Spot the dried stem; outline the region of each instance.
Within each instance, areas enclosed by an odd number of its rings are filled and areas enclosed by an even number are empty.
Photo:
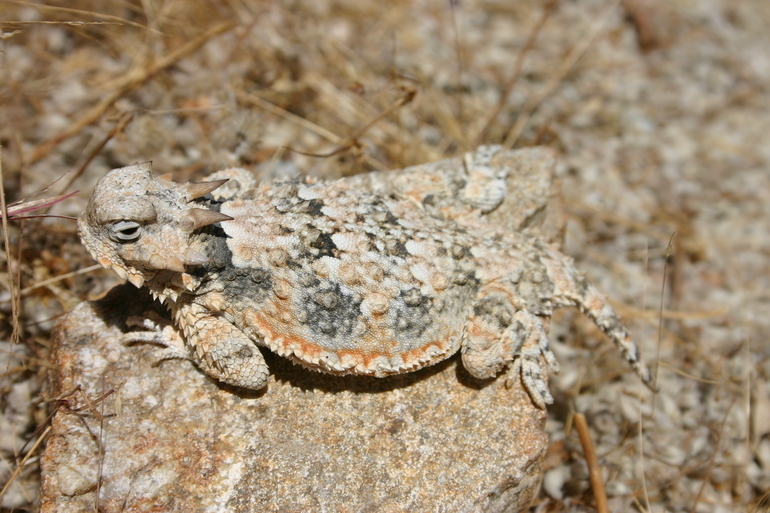
[[[574,418],[574,423],[577,430],[583,448],[586,461],[589,469],[589,473],[592,489],[596,502],[596,508],[598,513],[609,513],[606,491],[604,487],[601,474],[601,470],[585,417],[582,413],[575,413]]]
[[[34,454],[37,448],[46,437],[53,427],[48,426],[41,436],[37,440],[18,465],[6,483],[2,490],[0,490],[0,499],[3,497],[14,481],[18,476],[24,467],[29,458]]]
[[[533,46],[536,39],[542,28],[554,10],[556,5],[559,0],[550,0],[543,10],[541,17],[531,31],[527,40],[518,54],[513,73],[509,78],[504,85],[497,103],[485,120],[481,128],[473,139],[473,146],[477,146],[482,142],[490,128],[506,104],[512,90],[522,71],[524,62],[527,55]]]
[[[522,110],[504,142],[504,146],[507,150],[513,147],[526,127],[532,114],[541,103],[552,94],[564,78],[602,30],[619,4],[622,0],[611,0],[611,4],[597,20],[586,35],[576,44],[557,71],[546,84],[539,95],[530,101]]]
[[[61,190],[65,191],[69,189],[77,178],[80,177],[87,167],[113,137],[119,133],[122,132],[125,127],[133,118],[133,112],[123,112],[115,125],[91,153],[87,159],[72,176]]]
[[[409,88],[404,88],[404,93],[401,98],[396,101],[380,113],[373,119],[361,128],[352,136],[342,143],[335,149],[330,152],[323,154],[310,153],[295,149],[289,146],[285,146],[286,149],[303,155],[321,158],[327,158],[343,152],[357,145],[358,139],[370,128],[382,119],[386,117],[399,108],[413,100],[416,94],[416,90]]]
[[[182,58],[195,51],[212,38],[229,30],[234,26],[232,22],[228,21],[215,26],[196,38],[148,66],[138,69],[132,69],[115,81],[116,88],[69,127],[50,139],[35,147],[29,155],[28,164],[32,164],[45,156],[63,141],[77,134],[86,127],[98,121],[108,108],[124,95],[152,77],[157,73],[170,66]]]
[[[689,513],[695,513],[702,494],[708,481],[709,481],[714,467],[716,456],[719,450],[724,429],[726,423],[730,412],[731,411],[736,399],[734,398],[725,413],[721,423],[720,424],[715,443],[714,449],[709,459],[709,465],[706,474],[703,478],[701,485],[692,507]]]
[[[20,296],[17,287],[17,283],[14,279],[14,275],[11,263],[11,249],[8,228],[8,212],[4,184],[5,184],[2,165],[2,146],[0,146],[0,216],[2,224],[4,245],[7,260],[9,293],[11,298],[12,320],[13,318],[12,326],[11,345],[19,343],[20,333],[19,325],[20,305]]]

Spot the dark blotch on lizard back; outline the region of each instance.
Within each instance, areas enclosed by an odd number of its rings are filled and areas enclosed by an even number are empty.
[[[313,199],[306,202],[305,212],[309,215],[316,217],[325,215],[321,211],[324,205],[323,200],[319,199]]]
[[[309,244],[309,246],[318,250],[316,258],[324,257],[322,256],[338,257],[340,252],[332,239],[332,235],[328,233],[321,233],[313,243]]]
[[[306,315],[305,323],[313,333],[322,338],[340,338],[345,339],[349,337],[362,314],[360,309],[361,299],[343,291],[339,283],[332,283],[325,281],[321,281],[321,286],[303,289],[299,307],[305,309]]]

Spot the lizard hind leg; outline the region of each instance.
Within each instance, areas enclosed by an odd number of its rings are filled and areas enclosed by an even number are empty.
[[[555,280],[556,288],[554,295],[554,302],[565,306],[576,306],[599,327],[616,346],[624,358],[648,388],[653,391],[657,390],[652,374],[640,356],[638,347],[633,341],[619,316],[601,292],[586,279],[584,275],[575,269],[569,259],[566,266],[563,261],[559,266],[559,277]]]
[[[548,389],[546,373],[541,361],[541,355],[551,370],[558,371],[558,364],[548,345],[547,326],[540,317],[526,310],[516,308],[513,291],[503,291],[498,288],[486,291],[482,290],[473,307],[472,314],[465,327],[461,351],[463,364],[470,374],[479,379],[487,379],[496,376],[506,365],[515,360],[515,364],[519,368],[524,386],[535,404],[542,409],[554,401]]]
[[[554,372],[558,372],[559,365],[549,346],[547,325],[542,318],[525,310],[517,312],[520,323],[524,326],[525,337],[519,352],[520,356],[520,370],[523,382],[534,403],[541,409],[545,409],[546,405],[554,402],[547,385],[547,381],[541,361],[541,355],[545,360],[548,368]]]

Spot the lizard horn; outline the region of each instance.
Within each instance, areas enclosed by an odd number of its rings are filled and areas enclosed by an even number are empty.
[[[180,222],[180,227],[187,232],[191,232],[208,225],[233,219],[232,217],[221,213],[205,209],[191,208]]]
[[[190,201],[197,199],[213,191],[221,186],[229,180],[227,179],[198,182],[191,182],[185,185],[187,192]]]

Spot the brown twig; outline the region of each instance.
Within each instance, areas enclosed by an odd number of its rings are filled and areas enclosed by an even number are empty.
[[[458,70],[457,81],[457,94],[455,95],[456,103],[456,117],[459,121],[463,119],[464,106],[463,103],[463,85],[465,70],[463,55],[463,45],[457,19],[457,13],[456,11],[458,2],[454,0],[448,0],[449,7],[454,39],[454,44]]]
[[[691,311],[673,310],[665,309],[656,311],[652,310],[638,309],[620,302],[612,301],[612,306],[624,317],[642,318],[646,320],[653,320],[666,319],[679,321],[698,320],[709,320],[725,316],[729,313],[729,307],[725,306],[720,307],[709,310],[695,310]]]
[[[1,499],[18,476],[24,467],[27,461],[35,452],[37,448],[40,444],[45,438],[53,427],[49,426],[46,429],[31,448],[25,455],[21,462],[19,463],[14,471],[0,492],[0,499]]]
[[[370,128],[382,119],[389,115],[394,111],[412,101],[416,95],[416,90],[412,88],[408,88],[404,87],[404,92],[403,96],[377,115],[377,116],[361,128],[352,136],[342,143],[335,149],[330,152],[324,154],[320,154],[305,152],[301,150],[295,149],[289,146],[284,146],[287,150],[304,155],[319,158],[327,158],[338,154],[357,145],[359,138]]]
[[[74,271],[56,276],[39,282],[20,290],[18,295],[23,296],[36,289],[50,285],[78,275],[87,273],[102,268],[101,264],[94,264],[94,265]],[[4,302],[0,302],[1,306]]]
[[[80,387],[76,392],[78,393],[85,404],[82,406],[75,408],[71,408],[67,407],[67,411],[70,413],[77,413],[86,410],[96,417],[100,417],[102,415],[95,409],[95,405],[100,404],[117,391],[114,388],[107,391],[102,390],[102,394],[97,398],[93,400],[89,399],[87,395],[83,391]]]
[[[511,149],[515,144],[527,125],[532,114],[543,101],[552,94],[564,78],[602,30],[621,0],[608,0],[610,6],[598,18],[587,33],[572,49],[555,73],[545,85],[538,96],[530,100],[518,116],[514,125],[509,132],[503,144],[506,149]]]
[[[146,67],[130,70],[114,82],[115,89],[97,104],[89,110],[69,127],[47,141],[40,144],[33,149],[28,158],[28,164],[32,164],[45,156],[54,148],[63,141],[75,135],[88,126],[98,121],[107,109],[121,97],[158,73],[199,48],[212,38],[232,28],[234,24],[230,21],[226,21],[215,26],[196,38],[173,51]]]
[[[4,245],[6,254],[8,271],[8,284],[9,292],[11,299],[12,321],[12,326],[11,345],[19,343],[20,333],[18,320],[20,313],[20,295],[17,287],[18,283],[14,278],[11,262],[11,249],[8,228],[8,212],[5,195],[4,178],[2,164],[2,146],[0,146],[0,208]]]
[[[582,413],[575,413],[574,418],[574,424],[577,430],[584,452],[585,457],[589,470],[589,475],[593,493],[596,501],[596,508],[598,513],[609,513],[606,491],[604,487],[601,474],[601,470],[585,417]]]
[[[504,107],[516,82],[520,76],[523,68],[523,64],[527,55],[533,46],[535,41],[541,30],[552,13],[559,0],[550,0],[543,9],[542,15],[530,33],[527,40],[521,50],[519,51],[513,72],[502,88],[498,102],[486,118],[481,128],[472,140],[474,147],[480,144]]]
[[[746,510],[750,513],[766,513],[770,512],[770,490],[768,490],[759,498],[749,505],[749,508]]]
[[[72,21],[56,21],[50,20],[28,21],[22,21],[13,20],[9,21],[4,21],[0,22],[0,26],[34,25],[57,25],[74,26],[76,27],[90,25],[122,25],[121,23],[115,22],[94,22]]]
[[[102,430],[103,432],[103,421],[105,417],[103,407],[105,399],[115,393],[115,388],[104,393],[104,383],[102,389],[102,395],[96,399],[92,401],[83,393],[82,389],[79,385],[46,402],[56,404],[55,408],[48,416],[43,424],[48,424],[57,412],[62,409],[70,413],[76,413],[86,409],[90,410],[92,414],[100,419]],[[35,431],[33,436],[38,436],[36,441],[20,462],[0,492],[0,499],[5,494],[14,480],[16,479],[28,460],[35,452],[37,448],[50,432],[53,426],[48,425],[40,435],[41,424]],[[77,408],[71,408],[69,398],[77,394],[82,398],[85,405]],[[101,404],[101,413],[95,409],[95,404]],[[25,443],[20,452],[24,452],[27,443]],[[101,451],[102,442],[100,437],[99,442]]]
[[[90,11],[65,7],[46,5],[30,2],[18,0],[5,0],[5,2],[34,8],[40,10],[47,10],[72,14],[83,16],[90,16],[96,18],[110,20],[119,24],[123,24],[146,30],[152,30],[148,27],[140,24],[117,16]],[[82,23],[86,24],[87,22]]]
[[[43,426],[49,424],[51,420],[55,415],[61,405],[69,403],[68,402],[67,398],[79,391],[80,387],[79,385],[68,391],[62,394],[58,397],[46,402],[50,403],[55,401],[57,404],[53,411],[49,414],[44,422],[37,426],[32,436],[22,447],[19,451],[19,454],[23,454],[29,441],[39,435],[42,430]]]
[[[262,98],[254,94],[246,92],[242,90],[236,89],[234,91],[238,100],[255,105],[273,114],[298,125],[336,144],[341,142],[343,139],[325,128],[295,114]]]
[[[709,480],[713,470],[716,456],[718,452],[726,422],[730,412],[736,400],[734,397],[730,405],[727,409],[721,423],[720,424],[715,443],[715,447],[709,460],[709,464],[708,469],[697,494],[690,513],[696,513],[698,503],[707,483]]]
[[[64,191],[68,190],[72,185],[76,179],[80,177],[87,167],[97,155],[115,135],[122,131],[125,127],[133,118],[133,112],[123,112],[115,125],[91,153],[85,161],[72,176],[61,190]]]
[[[673,242],[676,232],[672,232],[666,250],[664,261],[663,276],[661,288],[661,299],[659,307],[658,335],[655,365],[653,372],[653,385],[657,387],[659,369],[660,367],[660,355],[662,343],[663,323],[663,314],[668,265],[668,261],[673,251]],[[654,393],[651,411],[654,413],[657,394]]]

